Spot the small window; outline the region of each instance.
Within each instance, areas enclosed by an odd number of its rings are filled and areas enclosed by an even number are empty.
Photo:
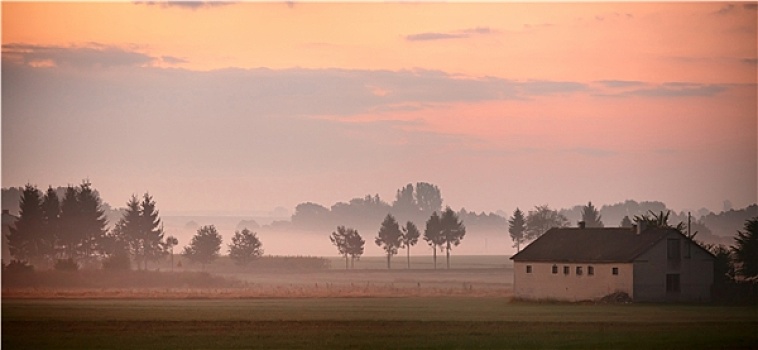
[[[619,271],[617,267],[613,267],[612,270],[612,274],[614,275],[618,275],[619,273]]]
[[[594,275],[594,267],[592,266],[588,266],[587,270],[587,274],[590,276]]]
[[[577,266],[576,269],[576,275],[581,276],[583,273],[582,268],[581,266]]]
[[[532,273],[532,266],[530,265],[526,265],[526,273],[530,273],[528,274]]]
[[[570,270],[569,266],[565,266],[564,265],[563,270],[564,275],[568,275],[570,274]]]
[[[681,259],[680,240],[678,239],[668,239],[667,242],[667,256],[668,260],[673,261],[678,261]]]
[[[667,293],[679,293],[680,291],[680,275],[678,274],[667,274],[666,277],[666,289]]]
[[[553,274],[557,274],[558,273],[558,269],[557,265],[553,265],[552,268],[552,272]]]

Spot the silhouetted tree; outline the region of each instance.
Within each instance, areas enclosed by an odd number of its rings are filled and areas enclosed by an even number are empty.
[[[441,210],[442,202],[441,192],[437,186],[428,183],[422,182],[416,183],[416,201],[418,206],[421,211],[425,213],[434,212]]]
[[[258,258],[263,254],[262,244],[256,233],[245,228],[241,231],[236,231],[234,236],[232,238],[232,244],[229,244],[229,256],[237,265],[244,266],[248,265],[249,263]]]
[[[628,216],[624,216],[620,224],[620,227],[629,228],[631,228],[633,225],[632,221],[630,220]]]
[[[705,244],[704,247],[714,255],[716,259],[714,261],[714,291],[723,292],[723,290],[728,284],[734,280],[735,270],[732,258],[732,251],[727,247],[723,245],[709,244]]]
[[[450,253],[452,246],[458,246],[465,235],[466,229],[462,222],[459,219],[456,213],[448,206],[440,218],[441,234],[444,243],[446,247],[446,257],[447,269],[450,269]]]
[[[681,222],[673,226],[667,222],[671,212],[669,211],[663,212],[662,210],[659,214],[649,211],[650,215],[646,214],[640,215],[635,215],[634,220],[638,225],[641,225],[647,228],[668,228],[675,229],[684,235],[685,224]]]
[[[435,210],[427,221],[423,239],[427,242],[428,245],[432,247],[433,253],[434,269],[436,269],[437,263],[436,265],[437,248],[441,249],[444,239],[442,236],[442,228],[440,218]]]
[[[746,279],[758,277],[758,216],[746,221],[744,225],[744,231],[737,231],[737,235],[734,239],[736,244],[732,248],[737,266],[736,273]]]
[[[146,192],[140,205],[140,235],[142,239],[142,247],[141,251],[144,264],[144,269],[147,270],[147,261],[154,261],[163,256],[165,253],[163,238],[164,234],[163,226],[159,217],[159,213],[156,208],[156,204],[152,197]]]
[[[208,264],[215,260],[219,256],[219,252],[221,245],[222,237],[217,231],[214,225],[209,225],[205,226],[202,226],[193,237],[189,245],[184,247],[183,255],[192,262],[201,263],[203,270],[206,264]]]
[[[336,246],[340,254],[345,257],[346,269],[348,269],[348,257],[350,257],[350,268],[354,268],[354,260],[363,254],[365,242],[360,235],[357,230],[343,226],[338,226],[337,231],[333,232],[330,238],[331,242]]]
[[[387,254],[387,268],[391,269],[391,257],[397,253],[399,248],[402,244],[402,233],[396,219],[391,214],[387,214],[381,225],[378,235],[375,238],[376,245],[381,247]]]
[[[522,212],[518,207],[514,212],[513,216],[508,220],[509,224],[509,231],[511,239],[514,243],[513,247],[516,247],[518,253],[520,250],[520,245],[526,240],[524,235],[526,228],[525,224],[525,219]]]
[[[402,246],[407,249],[407,266],[410,270],[410,247],[414,245],[418,242],[418,238],[420,237],[420,232],[417,227],[413,222],[409,221],[404,225],[406,226],[402,228],[403,232],[402,239]]]
[[[111,233],[112,244],[117,244],[114,248],[119,249],[118,242],[124,242],[127,248],[127,252],[133,254],[136,258],[138,270],[141,266],[141,260],[143,243],[142,230],[142,219],[141,217],[140,202],[134,194],[127,203],[122,217],[116,223]]]
[[[42,205],[43,225],[43,237],[45,249],[46,260],[51,262],[55,259],[58,238],[60,234],[60,201],[56,192],[50,185],[43,198]]]
[[[44,245],[42,236],[44,227],[41,193],[35,186],[27,184],[22,192],[19,204],[19,216],[14,226],[10,226],[10,232],[7,237],[11,255],[22,263],[30,262],[40,259],[42,247]]]
[[[93,257],[94,252],[96,251],[98,242],[104,237],[107,231],[107,222],[99,195],[93,189],[90,183],[85,180],[79,187],[77,198],[80,213],[78,229],[80,232],[79,254],[83,255],[87,260]]]
[[[591,228],[596,227],[605,227],[601,219],[602,217],[597,209],[593,206],[591,200],[586,207],[584,205],[582,212],[582,219],[585,223],[585,227]]]
[[[536,206],[534,211],[529,211],[526,220],[526,227],[525,236],[526,240],[533,240],[539,237],[548,230],[554,227],[567,227],[569,223],[567,218],[556,211],[549,208],[547,204],[542,206]]]
[[[171,261],[171,270],[173,273],[174,267],[174,253],[173,249],[177,244],[178,246],[178,240],[176,237],[172,236],[168,236],[165,240],[165,245],[166,249],[170,251]]]
[[[394,211],[400,213],[415,214],[419,209],[414,194],[414,188],[412,184],[407,184],[404,188],[398,189],[396,194],[396,198],[392,205]]]

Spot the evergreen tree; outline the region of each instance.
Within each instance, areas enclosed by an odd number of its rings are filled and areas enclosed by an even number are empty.
[[[582,215],[582,219],[585,223],[585,227],[592,228],[599,227],[597,228],[605,227],[601,219],[602,216],[600,215],[598,210],[594,207],[590,201],[587,206],[583,207]]]
[[[165,252],[163,239],[164,233],[163,228],[155,202],[149,194],[145,193],[142,201],[140,205],[140,225],[142,241],[142,258],[144,265],[144,269],[147,270],[147,260],[154,261],[163,256]]]
[[[85,181],[80,186],[77,195],[77,200],[80,211],[78,226],[77,228],[80,232],[78,235],[79,239],[78,244],[78,254],[88,260],[93,257],[97,247],[98,242],[104,237],[107,231],[106,227],[107,223],[101,201],[97,192],[93,190],[89,182]]]
[[[56,251],[59,235],[60,237],[60,201],[56,192],[50,185],[44,196],[42,201],[43,229],[43,236],[46,259],[51,262],[55,260],[56,256]]]
[[[192,262],[199,263],[202,265],[203,271],[206,264],[208,264],[218,258],[221,245],[222,237],[217,231],[214,225],[202,226],[193,237],[189,245],[184,248],[183,255]]]
[[[60,232],[59,241],[61,246],[63,259],[75,259],[80,238],[80,230],[78,229],[81,215],[81,210],[79,205],[77,189],[70,185],[66,187],[64,196],[61,202],[61,210],[59,218],[60,222]]]
[[[437,252],[438,247],[441,252],[441,247],[444,241],[442,240],[444,239],[441,234],[442,229],[440,219],[436,211],[435,211],[427,221],[423,239],[427,242],[428,245],[432,247],[433,252],[434,270],[437,266],[436,262]]]
[[[420,236],[420,232],[417,227],[412,221],[408,221],[403,229],[402,242],[402,246],[407,249],[407,265],[410,270],[410,247],[416,244]]]
[[[116,224],[112,234],[113,239],[115,244],[122,241],[126,246],[126,252],[132,254],[136,259],[138,270],[141,267],[143,243],[144,239],[142,232],[142,221],[140,203],[136,195],[133,195],[127,203],[123,215]],[[117,253],[114,249],[113,253]]]
[[[10,226],[10,232],[7,236],[10,252],[13,257],[22,262],[35,262],[40,259],[43,244],[42,239],[44,224],[42,205],[41,192],[34,186],[27,184],[22,192],[19,204],[19,217],[14,226]]]
[[[391,257],[397,253],[399,248],[402,244],[402,232],[396,220],[391,214],[387,214],[387,215],[382,223],[378,234],[375,238],[376,245],[382,247],[387,254],[387,268],[391,269]]]
[[[255,232],[252,232],[246,228],[241,231],[236,231],[235,234],[232,238],[232,244],[228,244],[230,258],[238,265],[245,266],[262,255],[263,253],[262,244]]]
[[[450,253],[452,246],[458,246],[465,235],[466,231],[465,227],[459,219],[457,214],[449,207],[447,207],[440,219],[441,234],[442,240],[446,247],[446,255],[447,269],[450,269]]]
[[[737,266],[737,273],[746,279],[758,277],[758,216],[746,221],[744,225],[744,231],[738,231],[735,239],[735,244],[732,249]]]
[[[513,216],[509,220],[509,230],[510,236],[518,253],[520,250],[520,246],[525,240],[524,233],[526,229],[525,223],[525,219],[522,212],[518,207],[514,212]]]

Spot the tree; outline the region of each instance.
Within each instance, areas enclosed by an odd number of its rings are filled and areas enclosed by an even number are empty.
[[[178,245],[178,240],[176,237],[172,236],[168,236],[165,240],[165,245],[166,249],[170,251],[172,271],[173,273],[174,267],[174,258],[173,260],[174,254],[173,247],[177,245]]]
[[[375,238],[376,245],[382,247],[387,254],[387,268],[391,269],[391,257],[397,253],[402,244],[402,232],[396,220],[391,214],[387,214],[381,225],[378,235]]]
[[[526,227],[525,236],[526,240],[533,240],[539,237],[548,230],[554,227],[566,227],[570,224],[567,218],[556,211],[549,208],[547,204],[542,206],[536,206],[534,211],[529,211],[526,220]]]
[[[410,247],[414,245],[418,242],[418,238],[420,237],[420,232],[417,227],[412,221],[408,221],[405,227],[402,228],[403,232],[402,239],[402,246],[407,249],[407,259],[408,269],[410,269]]]
[[[232,244],[228,244],[230,257],[238,266],[245,266],[262,255],[263,253],[262,244],[256,233],[245,228],[241,231],[236,231],[234,236],[232,238]]]
[[[681,222],[673,226],[668,223],[668,221],[671,211],[662,212],[661,210],[659,214],[654,213],[653,211],[649,211],[650,215],[646,214],[640,215],[635,215],[634,220],[637,224],[647,228],[670,228],[678,231],[684,235],[685,224]]]
[[[163,226],[159,217],[159,213],[156,209],[156,204],[152,197],[146,192],[140,205],[140,215],[139,224],[141,243],[141,250],[144,269],[147,270],[147,260],[154,261],[163,256],[165,252],[163,239],[164,233]]]
[[[43,198],[41,207],[43,219],[43,236],[45,249],[45,253],[47,256],[47,260],[54,261],[56,254],[57,241],[60,234],[60,201],[56,192],[50,185]]]
[[[208,264],[218,258],[221,245],[222,237],[217,231],[214,225],[209,225],[205,226],[202,226],[193,237],[189,245],[185,247],[182,254],[192,262],[201,264],[203,269],[207,263]]]
[[[594,228],[592,227],[596,227],[600,228],[605,226],[604,225],[601,219],[602,216],[600,215],[598,210],[594,207],[590,201],[587,206],[583,207],[582,215],[582,219],[585,223],[585,227]]]
[[[363,254],[365,242],[360,235],[357,230],[343,226],[338,226],[337,231],[333,232],[330,238],[331,242],[336,246],[340,254],[345,257],[346,269],[348,269],[348,257],[350,257],[350,268],[354,268],[354,260]]]
[[[441,192],[437,186],[423,182],[416,183],[416,202],[420,210],[425,213],[434,212],[441,210],[442,202]]]
[[[436,253],[439,246],[440,252],[443,242],[443,238],[441,234],[442,229],[441,224],[440,218],[435,210],[427,221],[423,239],[432,247],[433,253],[434,269],[436,269]]]
[[[746,279],[754,278],[758,277],[758,216],[746,221],[744,225],[744,231],[737,231],[737,235],[734,239],[736,244],[732,248],[734,255],[734,259],[736,263],[736,273]]]
[[[524,233],[526,229],[525,223],[525,219],[522,212],[518,207],[514,212],[513,216],[508,220],[509,224],[509,230],[510,236],[518,253],[520,250],[520,246],[525,240]]]
[[[34,186],[27,184],[22,192],[19,204],[19,217],[14,226],[10,226],[10,232],[7,236],[10,252],[13,257],[22,262],[31,262],[39,259],[43,244],[42,240],[43,226],[42,193]]]
[[[628,216],[624,216],[620,224],[620,227],[627,228],[631,228],[633,225],[632,221],[630,220]]]
[[[78,229],[80,232],[79,254],[84,256],[87,260],[91,258],[96,250],[98,242],[105,236],[107,223],[99,194],[94,190],[89,182],[85,180],[79,187],[77,199],[80,210],[80,219]]]
[[[140,203],[136,195],[132,195],[131,199],[126,203],[126,207],[122,216],[116,224],[112,232],[114,243],[119,242],[124,242],[125,250],[127,254],[131,253],[136,257],[142,256],[142,250],[143,244]],[[140,258],[136,259],[138,269],[141,267]]]
[[[452,246],[458,246],[465,235],[466,231],[465,227],[459,219],[457,214],[449,207],[447,207],[440,219],[441,234],[442,240],[446,247],[446,257],[447,269],[450,269],[450,253]]]

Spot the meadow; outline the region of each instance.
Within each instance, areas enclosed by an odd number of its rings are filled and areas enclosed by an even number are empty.
[[[756,309],[752,307],[730,307],[705,305],[520,303],[499,297],[457,297],[343,298],[301,298],[189,299],[157,300],[145,299],[75,300],[66,299],[44,300],[3,299],[2,346],[9,349],[54,349],[77,348],[120,349],[148,348],[153,349],[261,348],[324,349],[410,348],[417,349],[580,349],[593,348],[750,349],[758,344]]]
[[[203,273],[189,265],[172,273],[165,270],[119,272],[94,270],[69,273],[49,271],[34,272],[33,278],[14,280],[12,274],[3,274],[2,325],[2,347],[10,349],[63,349],[67,348],[128,349],[286,348],[291,349],[363,349],[384,348],[443,349],[670,348],[674,349],[751,348],[758,346],[758,310],[754,306],[564,303],[528,303],[511,300],[513,271],[508,259],[502,256],[459,256],[450,270],[432,267],[430,257],[419,257],[411,262],[411,270],[393,260],[393,270],[387,270],[384,257],[363,257],[354,270],[345,270],[339,259],[329,259],[329,268],[314,260],[309,261],[322,267],[314,268],[298,263],[287,268],[235,268],[223,259]]]

